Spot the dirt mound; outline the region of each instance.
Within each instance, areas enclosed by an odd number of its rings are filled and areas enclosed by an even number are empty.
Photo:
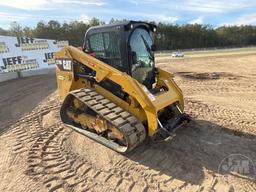
[[[55,112],[53,111],[48,112],[47,114],[43,115],[42,120],[42,125],[45,129],[46,128],[53,126],[57,121],[59,121],[57,116]]]
[[[213,80],[222,78],[226,78],[234,80],[240,78],[241,78],[241,76],[233,75],[235,74],[220,72],[208,73],[204,73],[188,72],[178,72],[177,74],[182,76],[183,77],[192,79],[201,80]]]

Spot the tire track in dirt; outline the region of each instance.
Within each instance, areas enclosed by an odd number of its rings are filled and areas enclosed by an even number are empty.
[[[203,139],[205,136],[215,138],[219,137],[218,135],[214,136],[209,130],[203,130],[192,125],[189,126],[187,131],[181,131],[175,140],[166,144],[146,143],[127,156],[123,156],[112,151],[98,144],[96,149],[90,149],[95,142],[64,127],[60,121],[58,116],[59,104],[48,107],[52,101],[46,101],[37,108],[30,114],[19,120],[7,136],[12,138],[16,141],[13,145],[13,154],[26,154],[26,172],[27,176],[38,183],[35,188],[31,188],[31,191],[37,190],[42,191],[145,191],[207,191],[227,188],[227,192],[231,186],[218,179],[214,179],[216,174],[216,170],[211,170],[215,165],[208,165],[203,169],[201,164],[206,164],[217,156],[217,162],[222,158],[220,153],[211,154],[214,150],[209,150],[202,148],[205,144]],[[108,163],[101,162],[106,166],[100,166],[94,163],[96,161],[103,161],[99,155],[92,156],[93,151],[100,149],[99,152],[106,152],[111,151],[111,161]],[[80,138],[86,141],[85,145],[90,150],[79,153],[74,149],[79,146],[78,143]],[[197,101],[190,101],[191,113],[196,109],[208,107]],[[51,124],[43,124],[47,120],[46,116],[54,117],[50,121],[55,122]],[[254,189],[255,185],[246,183],[246,189]],[[249,152],[253,146],[248,143],[244,145],[251,146],[248,150]],[[239,179],[237,186],[241,184]],[[207,176],[206,181],[203,176]]]
[[[239,108],[237,108],[234,110],[226,108],[217,104],[208,104],[204,102],[195,100],[196,99],[187,98],[186,101],[186,108],[188,113],[190,114],[195,118],[197,118],[212,121],[217,123],[218,125],[230,128],[230,132],[234,132],[239,131],[250,134],[251,133],[255,133],[256,135],[256,113],[251,111],[244,110]]]
[[[43,161],[45,160],[44,168],[48,170],[47,174],[47,178],[44,182],[47,191],[53,191],[61,188],[64,190],[72,189],[75,191],[86,191],[90,190],[95,191],[129,191],[136,186],[136,182],[130,178],[124,176],[120,170],[116,169],[105,169],[99,168],[93,165],[90,161],[85,158],[80,157],[78,154],[72,154],[72,151],[67,147],[63,146],[63,142],[67,136],[65,136],[58,141],[57,137],[53,140],[49,144],[46,148],[47,156],[43,157]],[[51,148],[55,145],[60,147],[53,152]],[[50,155],[55,155],[55,157],[48,156]],[[52,142],[52,146],[50,145]]]
[[[246,79],[245,82],[239,82],[231,80],[224,80],[226,81],[220,80],[207,80],[203,81],[195,80],[187,80],[183,78],[184,79],[178,79],[178,84],[180,84],[184,91],[186,91],[190,96],[190,94],[199,93],[215,93],[219,94],[232,93],[238,94],[241,93],[256,93],[256,86],[254,83],[250,82]]]
[[[99,191],[103,190],[108,191],[115,191],[119,188],[122,191],[129,191],[136,186],[135,182],[130,179],[123,178],[121,173],[115,169],[115,171],[109,170],[104,171],[95,167],[89,162],[84,159],[82,159],[71,151],[64,147],[63,144],[72,131],[63,127],[59,120],[53,126],[45,128],[43,126],[42,118],[43,114],[47,115],[51,109],[47,108],[43,108],[41,113],[38,115],[34,114],[27,116],[19,122],[19,126],[13,129],[12,132],[16,139],[14,151],[16,153],[21,153],[28,150],[26,174],[35,179],[42,180],[44,191],[52,191],[61,190],[65,191],[70,190],[81,191],[94,190]],[[29,148],[29,142],[30,140],[32,143]],[[22,124],[25,123],[26,127]],[[59,113],[56,110],[55,113]]]
[[[212,121],[216,123],[221,126],[229,127],[231,132],[233,131],[236,132],[252,133],[256,134],[256,112],[252,109],[256,102],[256,86],[252,78],[249,82],[247,78],[241,78],[239,81],[235,80],[222,79],[208,80],[196,80],[182,77],[178,77],[177,80],[178,84],[181,85],[183,91],[185,96],[185,103],[186,111],[194,117],[207,120]]]

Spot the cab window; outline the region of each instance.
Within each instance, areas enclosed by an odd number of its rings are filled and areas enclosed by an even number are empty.
[[[95,52],[96,54],[96,58],[97,58],[110,65],[118,69],[122,69],[123,68],[122,63],[120,49],[120,39],[117,33],[115,32],[103,32],[105,33],[100,33],[94,34],[89,37],[89,50]]]
[[[136,28],[131,35],[130,40],[130,44],[132,55],[132,63],[131,72],[133,77],[141,83],[147,86],[147,87],[151,87],[151,86],[153,79],[154,59],[154,55],[152,51],[151,50],[151,46],[153,45],[153,41],[149,31],[143,28]]]

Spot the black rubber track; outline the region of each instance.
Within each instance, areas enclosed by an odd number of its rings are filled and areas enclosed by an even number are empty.
[[[74,130],[80,133],[85,135],[90,138],[95,140],[100,143],[118,152],[123,153],[129,152],[145,140],[146,136],[146,132],[144,127],[142,123],[140,123],[138,119],[131,114],[104,97],[98,93],[94,90],[88,89],[81,89],[70,92],[69,95],[65,99],[61,108],[60,113],[61,118],[63,123]],[[69,119],[66,114],[66,110],[71,104],[74,98],[76,98],[98,114],[102,118],[106,119],[107,122],[111,124],[115,127],[119,129],[119,131],[123,133],[125,139],[128,146],[122,146],[115,142],[97,134],[92,132],[88,129],[84,129],[72,123]]]

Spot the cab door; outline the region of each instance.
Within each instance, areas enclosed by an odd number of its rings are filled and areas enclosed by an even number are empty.
[[[151,88],[152,85],[154,81],[154,54],[152,50],[151,52],[151,48],[153,44],[153,40],[151,36],[149,31],[145,29],[140,27],[141,28],[137,28],[131,33],[129,43],[131,51],[131,73],[132,77],[149,88]]]

